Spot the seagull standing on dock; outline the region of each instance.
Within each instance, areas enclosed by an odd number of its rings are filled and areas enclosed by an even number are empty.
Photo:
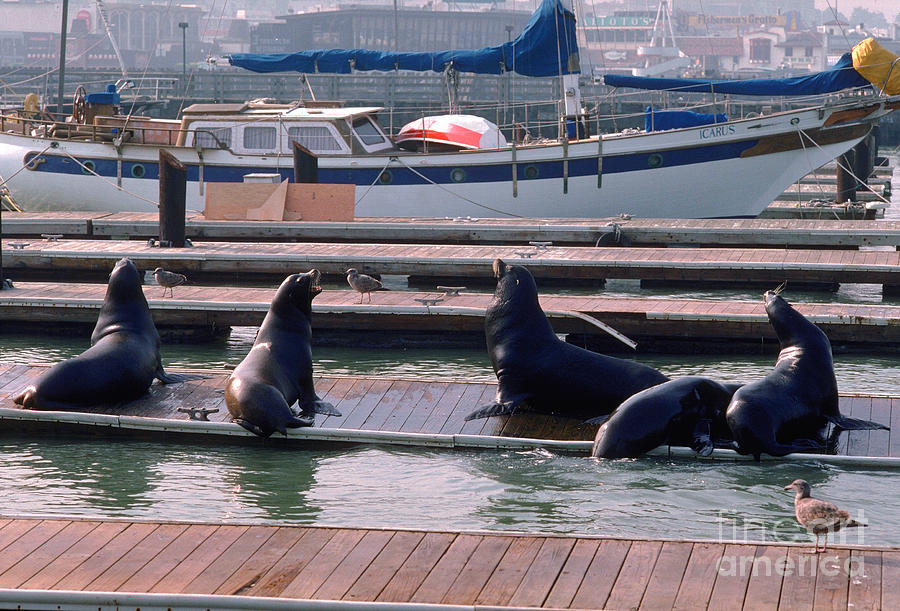
[[[789,485],[785,486],[785,490],[795,489],[795,515],[798,522],[816,536],[815,554],[826,552],[828,532],[836,532],[842,528],[857,527],[864,527],[868,525],[853,520],[846,510],[841,510],[831,502],[811,497],[810,493],[811,489],[809,484],[805,480],[797,479]],[[824,534],[824,544],[819,550],[819,536]]]
[[[347,280],[350,286],[355,290],[360,293],[360,303],[363,303],[363,296],[368,294],[369,300],[371,304],[371,291],[382,290],[383,286],[381,281],[368,275],[361,274],[354,268],[347,269]]]
[[[163,296],[164,298],[167,290],[170,292],[170,296],[174,298],[173,287],[186,283],[187,280],[185,275],[165,270],[158,266],[153,272],[154,277],[158,284],[164,287]]]

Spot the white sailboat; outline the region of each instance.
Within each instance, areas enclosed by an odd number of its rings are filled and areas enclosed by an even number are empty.
[[[381,107],[325,107],[315,104],[204,104],[187,107],[179,121],[116,116],[117,92],[87,95],[76,104],[77,122],[51,124],[18,116],[0,116],[0,182],[23,209],[155,211],[158,198],[158,157],[164,148],[187,166],[187,209],[203,210],[209,182],[241,182],[246,174],[270,173],[293,180],[292,142],[297,141],[317,157],[319,182],[355,185],[356,217],[608,217],[623,214],[644,217],[701,218],[756,216],[790,184],[857,144],[881,117],[900,107],[900,98],[863,78],[850,58],[831,71],[803,78],[732,83],[765,96],[820,94],[806,107],[750,118],[697,120],[696,113],[682,110],[668,126],[655,119],[647,130],[588,135],[578,87],[579,67],[574,15],[558,0],[545,0],[517,39],[485,49],[428,53],[393,53],[362,50],[322,50],[276,55],[236,54],[227,59],[233,65],[260,72],[348,72],[363,70],[400,70],[461,71],[494,74],[513,69],[528,76],[557,76],[563,81],[557,140],[518,141],[510,129],[504,138],[480,137],[477,146],[410,146],[384,131],[378,121]],[[608,86],[725,93],[728,83],[606,75]]]

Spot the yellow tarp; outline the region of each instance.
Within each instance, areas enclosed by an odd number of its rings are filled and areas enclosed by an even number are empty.
[[[894,63],[898,56],[880,45],[874,38],[867,38],[853,47],[852,52],[853,68],[862,76],[880,90],[884,85],[887,78],[887,85],[884,89],[885,93],[889,95],[900,94],[900,62]]]

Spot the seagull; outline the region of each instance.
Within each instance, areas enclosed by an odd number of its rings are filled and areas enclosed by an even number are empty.
[[[165,270],[158,266],[153,272],[154,277],[159,285],[164,287],[163,296],[164,298],[167,290],[168,290],[173,298],[174,296],[172,287],[184,284],[187,280],[185,275]]]
[[[864,527],[868,525],[853,520],[846,510],[841,510],[831,502],[815,498],[810,496],[810,485],[804,480],[798,479],[784,487],[785,491],[792,489],[796,492],[794,501],[796,518],[799,523],[816,536],[816,544],[814,553],[821,553],[826,551],[827,543],[827,536],[829,532],[836,532],[842,528],[857,527]],[[823,546],[819,550],[819,537],[823,533],[825,537]]]
[[[370,304],[371,302],[371,292],[382,289],[383,285],[381,281],[368,275],[360,274],[355,268],[351,268],[346,271],[347,277],[347,281],[352,288],[360,293],[360,303],[363,303],[363,296],[368,294]]]

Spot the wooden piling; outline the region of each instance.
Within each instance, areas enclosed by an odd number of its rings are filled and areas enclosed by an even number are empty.
[[[837,183],[836,188],[836,197],[838,203],[849,201],[857,201],[856,196],[857,182],[853,177],[851,172],[855,164],[855,150],[853,148],[837,158],[836,179]]]
[[[159,150],[159,237],[161,245],[176,247],[185,247],[186,186],[186,166],[167,150]]]

